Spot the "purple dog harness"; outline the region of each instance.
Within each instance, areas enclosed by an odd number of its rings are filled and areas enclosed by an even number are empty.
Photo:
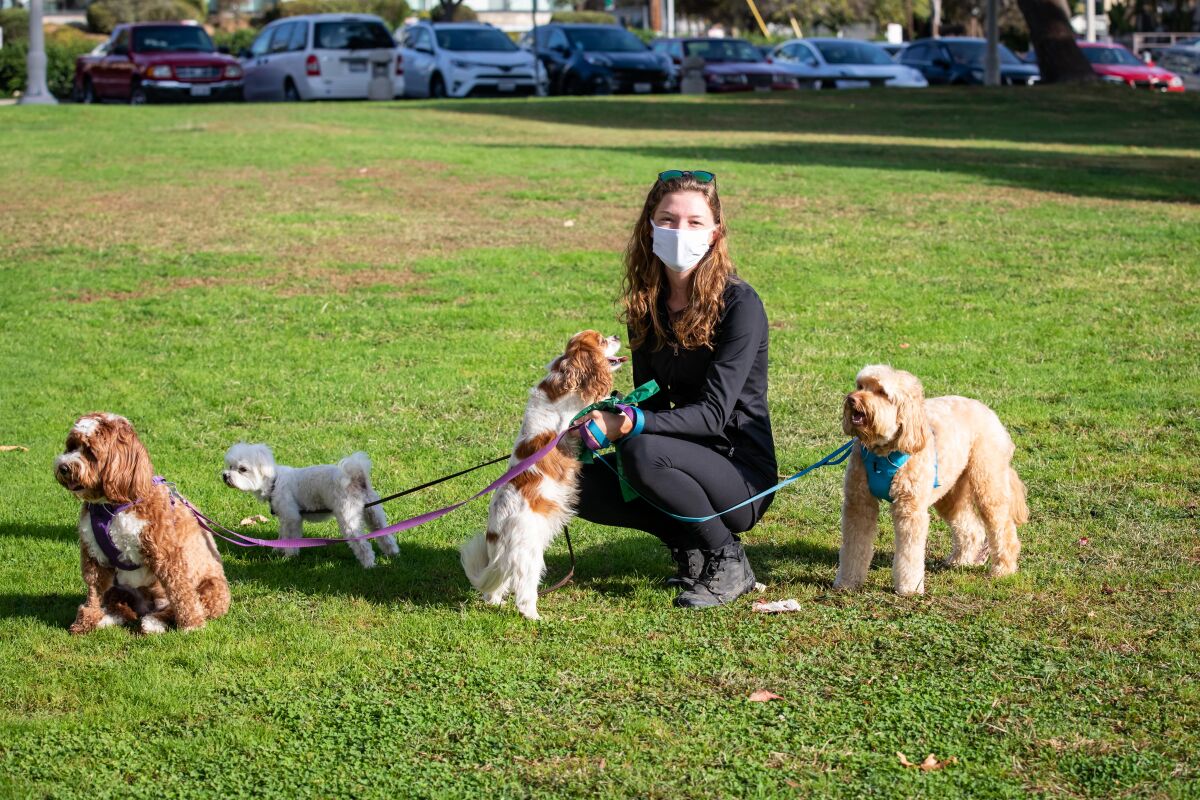
[[[114,567],[121,570],[130,571],[140,569],[140,565],[132,564],[123,558],[112,538],[109,529],[114,518],[132,506],[140,504],[143,500],[139,499],[116,507],[105,503],[86,503],[85,507],[89,514],[91,527],[96,544]],[[160,476],[154,476],[153,485],[166,484],[165,479]]]

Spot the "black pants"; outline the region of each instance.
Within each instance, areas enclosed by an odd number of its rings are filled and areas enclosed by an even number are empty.
[[[674,437],[644,434],[620,444],[626,479],[639,494],[664,509],[683,516],[703,517],[732,506],[775,484],[773,476],[760,475],[703,445]],[[773,494],[727,514],[702,523],[686,523],[665,515],[640,498],[625,503],[622,497],[617,476],[604,464],[594,463],[582,468],[577,512],[579,517],[598,524],[642,530],[658,537],[670,548],[718,550],[736,540],[736,535],[753,527],[770,505]],[[604,458],[615,466],[615,457],[610,453]]]

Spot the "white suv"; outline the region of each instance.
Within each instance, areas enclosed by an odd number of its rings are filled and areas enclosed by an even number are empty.
[[[282,18],[267,25],[249,48],[240,54],[244,75],[243,93],[246,100],[391,99],[404,93],[404,78],[398,50],[386,24],[377,16],[362,14],[317,14]]]
[[[517,47],[507,35],[490,25],[479,23],[434,23],[423,22],[407,26],[396,33],[401,45],[405,83],[405,95],[409,97],[462,97],[483,95],[500,96],[545,94],[546,75],[541,63],[533,54]]]

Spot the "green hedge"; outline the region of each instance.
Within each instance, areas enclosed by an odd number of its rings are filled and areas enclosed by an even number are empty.
[[[406,0],[284,0],[264,16],[265,22],[282,17],[324,13],[358,13],[373,14],[385,20],[393,29],[401,25],[406,18],[411,15],[411,10]]]
[[[110,33],[116,25],[129,22],[148,21],[171,21],[186,20],[201,21],[206,18],[202,0],[95,0],[87,9],[87,18],[89,29],[98,33]]]
[[[29,24],[28,11],[18,8],[0,10],[0,27],[3,31],[4,43],[9,44],[27,40]]]
[[[46,40],[47,68],[47,84],[51,93],[60,98],[69,97],[72,92],[76,57],[89,51],[96,45],[93,41],[75,40],[65,43]],[[9,97],[25,90],[27,79],[27,59],[28,45],[26,41],[6,43],[0,51],[0,96]]]
[[[615,24],[616,20],[613,15],[598,11],[560,11],[553,14],[550,21],[554,23],[581,24]]]
[[[236,55],[244,49],[248,49],[261,30],[255,28],[245,28],[230,32],[217,30],[212,37],[215,45],[219,48],[225,48],[232,54]]]
[[[478,17],[475,11],[467,5],[460,4],[455,7],[449,19],[445,14],[443,6],[439,4],[433,7],[430,11],[430,20],[433,22],[470,22],[477,21]]]

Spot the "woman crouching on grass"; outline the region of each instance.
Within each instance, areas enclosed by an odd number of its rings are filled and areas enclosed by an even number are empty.
[[[744,501],[777,483],[777,466],[767,403],[768,323],[762,303],[755,291],[737,275],[727,250],[727,227],[712,172],[671,170],[661,173],[649,193],[626,250],[622,300],[629,333],[635,387],[654,379],[660,392],[640,404],[643,421],[639,432],[626,416],[595,410],[590,415],[620,450],[626,481],[641,496],[625,503],[616,474],[602,463],[583,467],[578,504],[578,516],[600,524],[641,530],[657,536],[670,549],[679,571],[667,584],[682,588],[674,603],[688,609],[726,604],[752,590],[756,579],[737,535],[752,529],[770,504],[772,495],[703,523],[681,522],[653,507],[686,517],[704,517]]]

